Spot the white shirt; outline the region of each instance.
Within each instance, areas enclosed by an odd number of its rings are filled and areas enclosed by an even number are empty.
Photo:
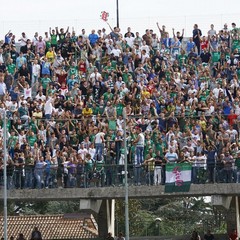
[[[220,88],[214,88],[213,91],[213,93],[216,99],[218,99],[220,90],[223,90]]]
[[[39,64],[33,64],[32,69],[32,74],[35,76],[39,76],[40,74],[40,70],[41,68]]]
[[[96,150],[95,148],[90,148],[89,147],[88,152],[91,156],[92,160],[94,158]]]
[[[27,37],[23,38],[24,37],[21,37],[20,42],[20,46],[26,46],[27,42],[26,44],[27,40]]]
[[[89,151],[85,148],[81,149],[81,147],[78,151],[78,154],[80,154],[82,159],[85,160],[85,157],[88,152]]]
[[[25,88],[23,89],[24,91],[24,99],[31,98],[32,98],[32,89],[30,88]]]
[[[143,47],[142,45],[140,49],[142,50],[140,51],[145,50],[148,55],[150,51],[150,49],[148,45],[143,45]]]
[[[52,99],[48,99],[45,104],[44,108],[45,114],[50,114],[51,115],[53,111]]]
[[[95,138],[95,142],[96,144],[100,143],[104,143],[103,142],[102,138],[104,138],[105,134],[106,133],[100,132],[96,134]]]
[[[38,37],[33,37],[32,42],[34,47],[35,45],[36,47],[36,45],[38,41]]]
[[[18,137],[18,141],[20,145],[20,146],[24,144],[24,138],[26,141],[26,135],[25,134],[23,135],[19,134]]]
[[[5,95],[7,88],[5,83],[3,82],[1,83],[0,84],[0,95]]]
[[[238,103],[236,106],[235,104],[235,114],[239,115],[240,113],[240,107]]]
[[[4,63],[3,55],[1,53],[0,56],[0,62]]]
[[[36,98],[36,100],[42,99],[40,100],[44,101],[46,100],[46,96],[44,95],[40,96],[38,93],[35,98]]]
[[[101,74],[98,72],[95,73],[94,71],[93,73],[91,73],[89,78],[92,84],[95,85],[96,81],[101,77]]]
[[[142,147],[144,147],[145,143],[145,137],[143,133],[141,133],[137,136],[139,136],[139,139],[137,143],[137,146]]]
[[[127,43],[129,46],[130,47],[132,48],[133,47],[135,38],[131,36],[130,37],[126,37],[125,39]]]
[[[113,50],[112,48],[111,55],[112,53],[115,57],[119,57],[121,53],[121,50],[119,49],[114,48]]]
[[[142,54],[142,61],[140,62],[144,63],[146,61],[144,60],[150,57],[149,54],[145,53],[147,54]]]

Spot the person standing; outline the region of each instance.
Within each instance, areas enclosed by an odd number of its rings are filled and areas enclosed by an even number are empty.
[[[94,141],[96,150],[94,159],[98,158],[97,157],[97,154],[100,159],[101,159],[103,152],[104,145],[105,139],[104,140],[105,133],[103,132],[99,129],[98,133],[95,136],[95,137]]]
[[[198,55],[200,55],[200,46],[202,33],[200,29],[199,29],[197,24],[194,24],[193,37],[193,41],[196,45],[198,51]]]
[[[114,240],[114,237],[112,237],[112,233],[110,232],[109,232],[106,238],[106,240]]]
[[[215,238],[213,234],[212,234],[210,230],[208,230],[206,234],[204,236],[204,240],[214,240]]]
[[[144,151],[145,139],[143,132],[142,134],[142,130],[139,126],[137,129],[137,131],[138,135],[136,139],[135,138],[134,142],[136,145],[136,154],[137,166],[141,166],[144,160],[144,156],[143,155]]]
[[[117,240],[125,240],[125,236],[124,238],[123,233],[120,232],[118,235]]]
[[[42,240],[42,236],[40,231],[39,231],[37,227],[34,227],[34,229],[31,235],[31,240]]]
[[[208,178],[208,182],[210,183],[214,183],[214,171],[215,165],[217,154],[216,148],[213,146],[209,146],[204,152],[207,156],[207,166]]]
[[[231,233],[229,235],[229,240],[237,240],[238,238],[238,234],[236,229],[233,229]]]

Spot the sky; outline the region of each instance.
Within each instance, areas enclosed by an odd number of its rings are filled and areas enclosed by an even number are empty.
[[[70,30],[74,29],[78,34],[84,27],[88,33],[93,29],[100,29],[105,28],[109,31],[108,25],[100,17],[102,11],[109,12],[109,17],[108,21],[112,27],[116,26],[116,0],[43,0],[39,1],[21,0],[12,0],[9,4],[5,1],[1,6],[0,23],[0,36],[1,40],[10,29],[19,39],[21,32],[26,32],[28,38],[32,39],[35,31],[42,35],[51,27],[53,28],[57,26],[60,28],[69,26]],[[173,0],[169,1],[163,0],[119,0],[120,29],[122,33],[126,32],[127,27],[131,27],[133,32],[139,31],[142,35],[146,29],[152,29],[157,33],[156,21],[161,25],[165,25],[167,30],[171,33],[173,28],[180,31],[185,28],[185,36],[190,36],[192,33],[193,24],[197,23],[204,34],[208,31],[211,23],[215,24],[215,29],[220,30],[226,22],[229,27],[233,21],[240,27],[240,0],[202,0],[198,2],[193,0]]]

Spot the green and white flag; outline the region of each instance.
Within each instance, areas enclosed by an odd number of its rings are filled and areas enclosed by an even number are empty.
[[[191,171],[192,167],[191,164],[187,163],[181,163],[177,164],[167,164],[166,167],[166,174],[165,191],[166,193],[175,192],[188,192],[190,188],[191,180]]]

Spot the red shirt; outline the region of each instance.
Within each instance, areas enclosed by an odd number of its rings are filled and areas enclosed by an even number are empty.
[[[65,83],[66,85],[67,74],[62,74],[64,75],[60,74],[56,74],[56,75],[58,79],[58,84],[59,82],[62,86],[62,83]]]
[[[238,235],[237,232],[234,232],[230,234],[229,237],[231,240],[237,240],[238,239]]]
[[[86,73],[86,65],[83,61],[83,63],[79,63],[79,67],[78,65],[79,68],[79,72],[80,71],[84,73]]]
[[[202,50],[206,48],[207,50],[208,46],[208,40],[204,40],[206,41],[202,41],[201,44],[201,48]]]
[[[155,88],[155,86],[153,85],[148,85],[147,87],[148,93],[149,91],[151,95],[152,94]]]
[[[233,125],[234,121],[234,119],[237,119],[237,115],[235,114],[230,114],[230,116],[229,114],[227,118],[228,118],[229,125]]]

